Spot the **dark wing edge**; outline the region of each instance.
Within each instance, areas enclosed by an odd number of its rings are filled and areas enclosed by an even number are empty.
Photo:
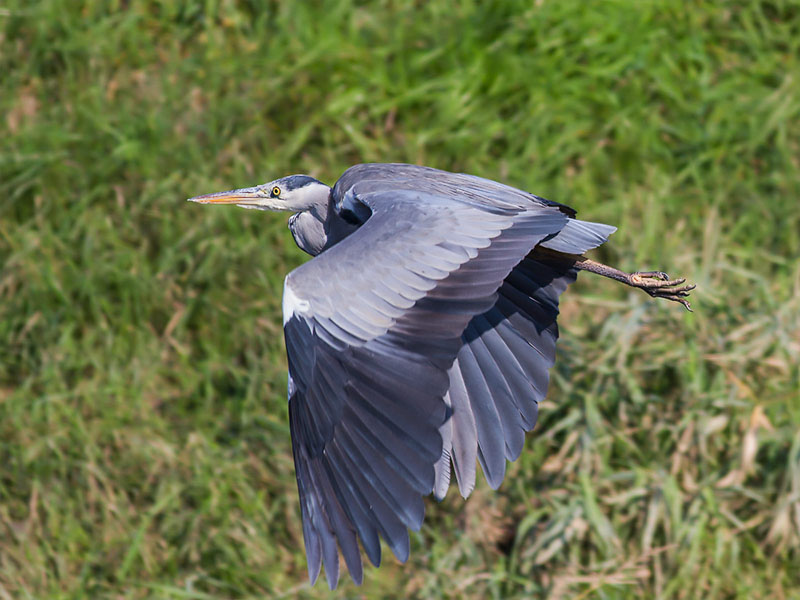
[[[463,262],[447,273],[438,262],[416,271],[439,274],[429,290],[399,315],[391,310],[392,324],[383,333],[370,337],[368,324],[353,321],[359,317],[359,294],[341,277],[330,284],[346,312],[315,316],[315,302],[303,293],[303,277],[312,277],[314,286],[342,258],[351,257],[353,250],[363,255],[362,267],[370,273],[369,257],[379,253],[381,240],[394,239],[390,227],[413,227],[414,220],[397,212],[397,205],[382,214],[378,197],[366,198],[374,212],[361,229],[288,275],[285,293],[292,297],[296,309],[285,310],[285,334],[291,381],[289,415],[309,573],[313,584],[323,563],[331,590],[339,579],[339,550],[356,584],[363,578],[358,539],[371,562],[377,566],[381,558],[379,537],[383,537],[399,561],[406,561],[409,551],[408,529],[419,530],[424,516],[422,497],[434,490],[435,465],[443,453],[440,429],[450,416],[444,398],[450,384],[448,372],[462,342],[462,333],[472,318],[494,307],[503,280],[536,243],[563,227],[567,216],[552,207],[539,207],[509,215],[509,226],[489,240],[477,240],[475,231],[457,230],[430,248],[418,248],[410,255],[414,261],[436,261],[442,252],[464,256]],[[414,270],[406,264],[407,273],[372,270],[371,292],[403,279]],[[392,262],[403,262],[404,256],[395,254]],[[381,307],[374,302],[366,313]]]
[[[362,571],[357,536],[371,562],[377,566],[381,555],[379,533],[399,559],[405,562],[409,551],[408,529],[419,530],[424,514],[422,496],[430,492],[433,481],[433,464],[441,452],[441,440],[438,429],[446,418],[446,408],[440,397],[448,383],[442,369],[423,356],[398,352],[388,340],[375,340],[363,346],[338,351],[322,340],[309,335],[309,324],[301,318],[294,317],[287,322],[285,333],[291,363],[297,364],[301,353],[308,354],[311,345],[312,360],[311,381],[297,381],[306,376],[303,369],[292,368],[294,391],[289,402],[290,425],[310,579],[315,582],[323,558],[329,586],[333,589],[338,581],[338,545],[354,581],[361,583]]]

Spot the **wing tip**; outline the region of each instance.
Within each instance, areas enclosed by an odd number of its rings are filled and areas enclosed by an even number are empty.
[[[313,586],[316,582],[320,574],[321,568],[321,561],[308,558],[308,551],[307,554],[307,566],[309,578],[310,585]]]
[[[390,542],[390,546],[395,556],[400,563],[406,563],[410,555],[410,538],[407,529],[405,535],[399,536],[399,539],[393,540]]]

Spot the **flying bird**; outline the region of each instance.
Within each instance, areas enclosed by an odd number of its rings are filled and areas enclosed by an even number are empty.
[[[284,282],[283,323],[289,367],[288,390],[290,428],[310,581],[315,583],[323,562],[330,589],[338,585],[340,552],[353,579],[359,585],[363,577],[360,545],[374,566],[381,561],[381,536],[400,562],[409,556],[409,530],[419,530],[424,516],[423,496],[445,497],[453,472],[460,492],[465,499],[474,488],[478,462],[490,487],[497,489],[504,477],[506,462],[519,458],[526,434],[536,423],[539,402],[546,396],[550,367],[554,364],[559,296],[582,269],[605,276],[691,309],[686,298],[694,286],[657,271],[627,273],[584,257],[584,253],[605,243],[616,227],[579,220],[570,207],[488,179],[407,164],[360,164],[347,169],[332,188],[307,175],[291,175],[257,186],[190,198],[202,204],[233,204],[244,208],[292,212],[288,226],[299,248],[315,257],[289,273]]]

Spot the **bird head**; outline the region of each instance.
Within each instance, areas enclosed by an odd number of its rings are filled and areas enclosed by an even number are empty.
[[[253,187],[238,189],[192,197],[189,201],[205,204],[234,204],[243,208],[278,211],[299,212],[310,210],[315,207],[326,206],[330,192],[330,187],[307,175],[292,175]]]

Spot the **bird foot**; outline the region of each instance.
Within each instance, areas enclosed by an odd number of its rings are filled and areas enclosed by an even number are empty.
[[[666,273],[659,271],[649,271],[645,272],[636,272],[628,275],[628,284],[634,287],[641,289],[654,298],[662,298],[680,303],[688,310],[692,313],[691,304],[684,298],[688,297],[691,290],[695,289],[696,285],[690,284],[684,285],[687,279],[683,278],[671,279]]]

